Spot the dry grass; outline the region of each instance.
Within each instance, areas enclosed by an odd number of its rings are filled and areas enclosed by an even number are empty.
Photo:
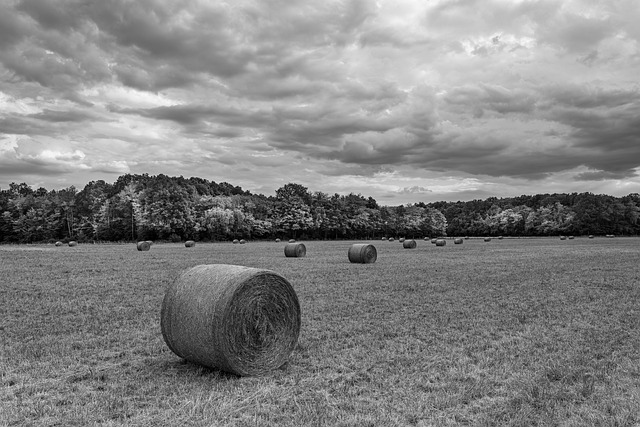
[[[344,256],[352,242],[308,242],[314,256],[291,262],[282,256],[282,247],[267,241],[246,245],[201,244],[186,252],[180,244],[156,244],[143,261],[130,255],[131,245],[83,245],[73,248],[39,245],[0,247],[0,271],[5,279],[0,290],[0,426],[107,425],[164,426],[187,425],[260,426],[395,426],[509,425],[514,426],[632,426],[640,424],[640,296],[637,239],[575,239],[571,245],[552,239],[506,239],[499,245],[487,245],[477,238],[441,251],[428,244],[409,252],[396,245],[381,245],[375,264],[352,264]],[[237,377],[180,360],[167,348],[160,333],[159,314],[165,288],[186,268],[207,263],[237,264],[273,270],[290,280],[301,303],[302,325],[299,343],[287,366],[260,377]]]

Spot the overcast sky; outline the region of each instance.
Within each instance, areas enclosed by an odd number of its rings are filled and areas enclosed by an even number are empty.
[[[92,179],[113,182],[124,173],[196,177],[228,182],[256,193],[271,195],[289,181],[307,186],[311,191],[359,193],[386,205],[557,192],[593,192],[619,196],[640,191],[640,0],[383,0],[375,1],[207,0],[0,0],[0,188],[6,189],[11,181],[54,190],[74,185],[80,189]]]

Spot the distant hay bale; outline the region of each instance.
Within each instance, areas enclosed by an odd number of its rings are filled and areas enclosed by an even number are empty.
[[[606,237],[609,238],[613,238],[616,237],[612,234],[607,234]]]
[[[63,243],[60,241],[56,241],[55,244],[56,247],[58,247],[62,246]]]
[[[455,238],[454,240],[454,244],[463,244],[463,239],[461,238]]]
[[[297,241],[294,239],[289,239],[288,243],[289,241],[289,243],[293,243]]]
[[[592,239],[596,236],[592,235],[589,235],[588,238],[590,239]]]
[[[248,242],[244,239],[242,239],[238,242],[241,244],[245,244]]]
[[[195,241],[191,240],[189,240],[185,242],[185,247],[189,248],[190,247],[194,247],[195,245]]]
[[[406,239],[404,238],[400,238],[399,241],[401,243],[405,242]]]
[[[277,243],[281,242],[281,239],[280,238],[276,238],[275,241]]]
[[[573,240],[574,238],[574,236],[568,236],[569,241],[570,240]]]
[[[471,238],[469,236],[464,236],[466,237],[463,239],[468,240]]]
[[[414,249],[417,247],[417,243],[415,240],[411,239],[409,240],[407,240],[403,241],[403,248],[408,249]]]
[[[297,344],[301,322],[300,304],[293,288],[287,280],[273,271],[234,265],[197,265],[185,271],[167,288],[161,307],[161,329],[164,340],[170,350],[178,356],[189,361],[242,376],[258,375],[274,370],[285,364]]]
[[[429,241],[430,240],[429,237],[424,237],[423,240],[425,241]]]
[[[377,259],[377,251],[375,247],[370,244],[353,244],[348,251],[348,258],[351,263],[374,263]]]
[[[386,241],[387,240],[386,237],[382,237],[381,239],[382,241]]]
[[[391,236],[388,240],[389,242],[393,242],[395,239],[392,237]]]
[[[239,240],[237,239],[233,239],[232,243],[234,244],[238,244],[239,242]]]
[[[485,237],[484,240],[484,242],[490,242],[492,239],[489,237]]]
[[[137,243],[137,250],[140,251],[149,251],[151,246],[147,241],[140,241],[138,242]]]
[[[566,236],[560,236],[560,240],[566,240]]]
[[[503,236],[498,236],[498,239],[501,240],[503,239]]]
[[[69,241],[68,246],[73,247],[77,246],[79,244],[75,241]]]
[[[436,243],[438,239],[436,238],[432,238],[431,241],[432,244],[436,244]]]
[[[445,246],[446,244],[446,240],[442,239],[437,239],[435,244],[437,245],[435,246]]]
[[[286,257],[306,257],[306,246],[302,243],[298,243],[294,242],[286,244],[284,249],[284,253]]]

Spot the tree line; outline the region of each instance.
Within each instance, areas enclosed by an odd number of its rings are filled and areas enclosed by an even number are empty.
[[[219,183],[199,178],[191,178],[124,174],[111,184],[101,180],[89,182],[80,192],[73,186],[60,190],[33,189],[26,184],[10,184],[8,189],[0,189],[0,243],[27,243],[76,240],[81,241],[124,241],[147,240],[181,241],[189,239],[205,241],[240,239],[302,238],[307,239],[378,239],[382,237],[463,236],[525,236],[606,234],[639,235],[640,195],[634,193],[621,198],[586,193],[525,195],[513,198],[492,198],[462,202],[419,203],[395,206],[380,206],[375,199],[357,194],[342,195],[311,192],[301,184],[289,183],[276,190],[273,196],[254,194],[225,182]]]

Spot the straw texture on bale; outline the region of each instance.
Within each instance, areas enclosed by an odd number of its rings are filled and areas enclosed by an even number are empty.
[[[56,241],[55,244],[55,246],[60,247],[58,246],[62,246],[62,242],[60,241]]]
[[[484,240],[486,242],[490,242],[491,240],[491,238],[489,237],[485,237]]]
[[[151,246],[147,241],[139,241],[141,242],[137,242],[137,250],[140,251],[149,251]]]
[[[463,244],[463,239],[461,238],[455,238],[454,240],[454,244]]]
[[[280,367],[286,362],[297,344],[301,322],[300,305],[294,289],[287,280],[273,271],[234,265],[213,264],[195,266],[183,272],[167,289],[161,307],[161,331],[167,346],[178,356],[195,363],[243,376],[259,375]]]
[[[415,240],[411,239],[409,240],[405,240],[403,243],[403,248],[408,249],[413,249],[417,247],[417,243]]]
[[[348,251],[348,258],[351,263],[374,263],[377,259],[377,251],[375,247],[370,244],[353,244]]]
[[[189,240],[185,242],[185,247],[194,247],[195,245],[195,241],[191,240]]]
[[[73,247],[77,246],[79,244],[75,241],[70,241],[68,244],[68,246]]]
[[[286,257],[306,257],[306,246],[302,243],[298,243],[294,242],[286,244],[284,249],[284,253]]]
[[[446,244],[446,240],[442,239],[437,239],[435,244],[437,245],[435,246],[445,246]]]

